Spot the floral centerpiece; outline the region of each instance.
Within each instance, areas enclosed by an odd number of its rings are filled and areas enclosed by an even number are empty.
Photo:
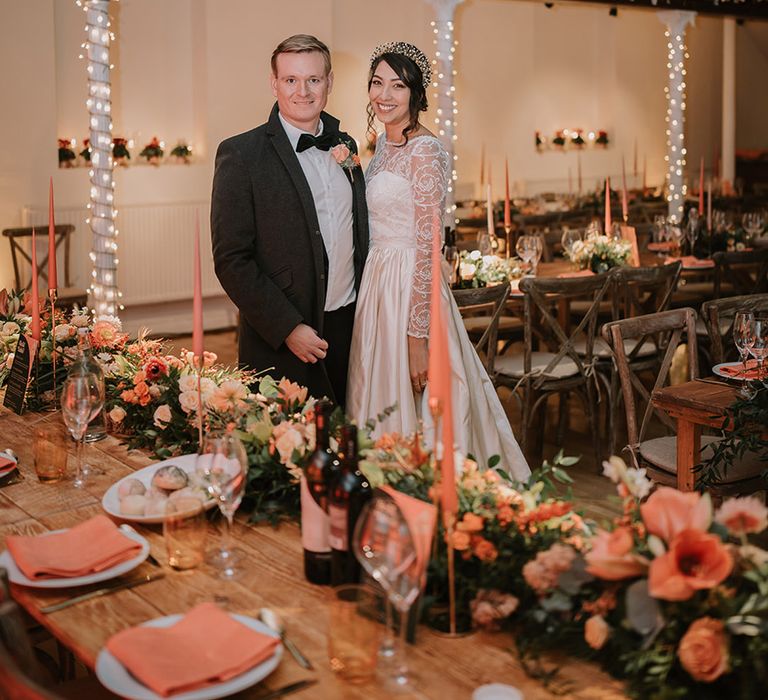
[[[192,154],[191,148],[184,142],[179,142],[172,150],[170,154],[173,157],[178,161],[186,164],[190,162]]]
[[[576,241],[565,251],[568,258],[582,269],[589,269],[596,273],[602,273],[614,267],[626,265],[632,250],[630,242],[619,238],[613,238],[603,235],[599,235],[583,240]]]
[[[120,165],[127,165],[127,163],[131,157],[128,147],[128,143],[127,139],[119,137],[113,137],[113,144],[112,153],[115,164]]]
[[[58,139],[58,162],[60,168],[68,168],[73,167],[76,159],[76,154],[72,147],[72,143],[71,139]]]
[[[768,553],[748,541],[749,534],[764,533],[768,524],[768,508],[756,497],[728,499],[715,512],[709,494],[685,493],[662,486],[641,503],[651,487],[642,469],[629,469],[620,458],[614,457],[604,464],[604,471],[616,484],[624,509],[608,529],[598,529],[580,550],[560,542],[525,565],[523,574],[539,601],[521,617],[526,634],[517,636],[528,644],[527,652],[568,639],[575,650],[593,656],[615,675],[626,678],[631,696],[651,700],[688,697],[719,698],[729,693],[746,698],[768,681]]]
[[[139,155],[147,160],[147,162],[154,165],[158,165],[164,154],[163,146],[155,135],[150,142],[144,146]]]
[[[86,138],[83,143],[84,148],[80,152],[80,156],[86,164],[91,164],[91,156],[90,139]]]
[[[462,289],[478,288],[506,283],[522,276],[522,270],[519,259],[513,258],[506,259],[496,255],[483,255],[477,250],[470,251],[463,251],[459,252],[457,281],[454,287]]]

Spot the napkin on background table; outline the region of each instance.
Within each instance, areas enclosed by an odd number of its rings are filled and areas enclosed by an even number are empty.
[[[203,603],[190,610],[179,622],[168,628],[146,627],[134,627],[117,633],[107,641],[106,648],[138,680],[153,691],[165,697],[226,681],[269,659],[275,652],[280,639],[257,632],[240,623],[213,603]]]
[[[668,241],[663,241],[659,242],[651,242],[647,244],[647,249],[652,252],[667,252],[671,250],[673,246],[673,243]]]
[[[701,259],[691,255],[678,258],[674,257],[667,257],[665,260],[665,264],[671,264],[680,260],[683,268],[711,268],[715,266],[713,259]]]
[[[585,269],[583,270],[573,271],[561,273],[556,276],[559,278],[572,278],[587,277],[594,276],[595,273],[589,269]]]
[[[98,515],[64,532],[42,536],[13,535],[6,537],[6,544],[11,555],[22,573],[29,579],[43,579],[53,577],[78,577],[101,571],[134,557],[141,551],[142,544],[125,536],[106,515]]]

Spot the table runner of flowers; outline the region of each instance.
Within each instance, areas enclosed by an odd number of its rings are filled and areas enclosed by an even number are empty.
[[[459,623],[465,627],[510,628],[525,667],[552,682],[552,669],[542,670],[538,654],[551,648],[594,659],[627,683],[627,691],[636,698],[722,697],[725,692],[747,699],[768,680],[768,553],[749,539],[767,533],[768,509],[757,497],[731,498],[715,509],[709,496],[661,487],[653,491],[643,469],[628,468],[617,456],[604,463],[604,473],[615,483],[623,513],[605,528],[584,519],[563,487],[570,481],[567,470],[577,459],[560,456],[536,470],[525,483],[512,481],[497,457],[481,468],[470,456],[457,455],[459,510],[456,530],[431,562],[423,607],[429,623],[442,626],[447,599],[446,546],[455,549]],[[94,321],[84,310],[57,316],[55,339],[51,338],[51,318],[44,316],[40,363],[42,375],[54,349],[65,365],[75,356],[77,328],[88,327],[95,355],[105,371],[109,425],[113,434],[164,459],[197,448],[197,377],[190,351],[169,354],[164,343],[143,333],[131,341],[114,318]],[[296,517],[299,511],[298,477],[314,446],[314,397],[295,383],[217,364],[215,355],[206,352],[201,382],[207,424],[237,430],[249,456],[248,504],[254,521]],[[362,468],[374,486],[388,484],[415,497],[434,502],[435,459],[419,436],[385,435],[372,442],[370,424],[361,432]],[[28,331],[28,298],[0,290],[0,384],[4,383],[19,334]],[[332,428],[345,419],[337,410]]]

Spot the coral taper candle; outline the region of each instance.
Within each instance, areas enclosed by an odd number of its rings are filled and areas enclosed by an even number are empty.
[[[511,215],[510,198],[509,183],[508,160],[509,159],[505,158],[505,190],[504,213],[504,224],[505,228],[509,228],[511,225]]]
[[[484,142],[481,146],[480,163],[480,185],[482,191],[482,187],[485,183],[485,149]]]
[[[36,249],[36,236],[34,227],[32,232],[31,263],[31,272],[32,276],[31,287],[31,336],[40,343],[41,337],[40,302],[39,298],[37,258]]]
[[[495,233],[492,199],[491,188],[491,184],[486,185],[487,203],[487,226],[489,234],[492,238]]]
[[[707,185],[707,231],[711,233],[712,227],[712,179],[710,178]]]
[[[647,156],[644,156],[643,163],[642,184],[642,188],[644,192],[647,186]]]
[[[699,197],[698,212],[701,217],[704,213],[704,160],[703,155],[700,160],[700,167],[699,190]]]
[[[605,228],[604,232],[606,236],[610,236],[612,228],[611,214],[610,191],[610,178],[606,178],[605,199]]]
[[[636,186],[637,182],[638,172],[638,144],[637,139],[635,139],[634,146],[633,174],[634,178],[634,185]]]
[[[577,150],[577,194],[580,196],[582,192],[582,175],[580,150]]]
[[[52,176],[49,184],[49,216],[48,229],[49,227],[48,242],[49,249],[48,256],[48,285],[49,289],[58,289],[57,278],[56,247],[55,234],[54,200]]]
[[[200,232],[199,213],[196,216],[196,227],[194,249],[194,279],[193,302],[193,352],[198,362],[202,364],[204,351],[203,334],[203,314],[202,295],[201,272],[200,249]]]
[[[622,154],[622,217],[625,224],[628,220],[628,198],[626,178],[625,160]]]

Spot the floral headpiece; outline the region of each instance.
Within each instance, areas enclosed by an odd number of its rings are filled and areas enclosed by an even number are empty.
[[[431,69],[429,60],[426,56],[420,49],[413,45],[405,42],[388,42],[375,48],[370,60],[371,67],[380,56],[387,53],[399,54],[408,58],[415,63],[421,72],[422,76],[422,83],[425,90],[429,88],[431,81]]]

